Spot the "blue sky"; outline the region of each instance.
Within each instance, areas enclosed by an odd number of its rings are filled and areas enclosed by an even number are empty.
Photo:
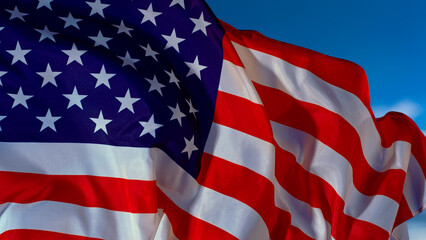
[[[386,112],[393,110],[403,112],[410,116],[426,134],[426,5],[426,1],[367,0],[347,1],[327,0],[329,1],[305,0],[292,1],[286,0],[266,0],[261,2],[253,0],[206,0],[217,17],[239,29],[245,29],[256,30],[269,37],[315,50],[325,54],[349,60],[358,64],[364,68],[369,79],[371,102],[376,115],[381,116]],[[409,222],[411,239],[416,240],[426,235],[426,214],[422,214]]]

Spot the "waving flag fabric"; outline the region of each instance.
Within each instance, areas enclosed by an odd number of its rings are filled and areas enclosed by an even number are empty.
[[[426,203],[426,138],[410,118],[398,113],[391,113],[380,119],[375,118],[370,107],[367,79],[363,70],[353,63],[273,40],[251,31],[240,31],[216,19],[204,2],[195,0],[24,0],[0,1],[0,239],[256,239],[407,239],[404,222],[422,211]]]

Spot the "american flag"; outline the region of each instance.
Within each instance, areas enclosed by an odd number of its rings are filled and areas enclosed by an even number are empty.
[[[405,221],[420,213],[426,205],[426,139],[413,122],[402,114],[391,113],[380,119],[375,119],[369,104],[368,82],[363,70],[353,63],[273,40],[251,31],[240,31],[216,19],[203,0],[7,0],[0,3],[0,239],[237,239],[407,239]]]

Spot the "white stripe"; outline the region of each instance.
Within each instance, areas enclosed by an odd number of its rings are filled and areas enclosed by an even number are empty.
[[[388,197],[382,195],[368,196],[359,192],[354,185],[353,180],[353,169],[346,159],[335,151],[312,136],[302,131],[285,126],[272,121],[271,122],[274,137],[280,147],[294,155],[298,163],[305,169],[311,173],[321,178],[331,185],[336,192],[345,202],[344,213],[358,219],[370,222],[390,232],[394,223],[389,219],[395,219],[396,214],[399,206],[398,203]]]
[[[102,176],[141,180],[155,180],[155,174],[152,161],[149,155],[150,148],[141,148],[123,147],[94,144],[68,143],[12,143],[0,142],[0,171],[23,172],[56,175],[85,175]]]
[[[204,152],[208,153],[235,163],[242,166],[246,167],[270,180],[274,178],[275,170],[275,149],[273,145],[267,142],[225,126],[213,123],[211,127],[208,139],[205,146]]]
[[[245,204],[235,199],[200,185],[185,171],[160,150],[152,149],[151,156],[155,159],[157,175],[157,185],[175,204],[195,217],[205,221],[226,231],[239,239],[269,239],[268,229],[258,213]]]
[[[259,62],[263,63],[266,70],[259,69],[258,63],[252,64],[247,60],[245,63],[252,79],[257,82],[283,91],[289,93],[300,100],[320,105],[332,111],[344,116],[349,123],[355,124],[355,127],[361,137],[363,150],[367,161],[375,170],[400,169],[407,171],[408,163],[412,164],[414,157],[410,152],[411,147],[409,143],[400,141],[396,141],[388,148],[383,148],[372,119],[364,105],[352,94],[331,85],[323,81],[304,69],[300,69],[287,63],[280,59],[274,59],[274,57],[264,54]],[[255,94],[245,94],[251,91],[249,88],[254,88],[246,74],[242,73],[247,70],[233,64],[228,61],[224,61],[224,69],[222,73],[222,80],[220,83],[220,89],[225,92],[250,100],[255,103],[261,102]],[[412,212],[416,212],[426,201],[424,196],[419,194],[426,191],[426,182],[420,178],[423,173],[419,167],[410,167],[415,176],[409,178],[415,179],[412,184],[405,184],[404,194],[408,201]],[[257,55],[263,54],[255,51],[249,52],[237,44],[235,45],[245,57],[250,59]],[[269,57],[271,61],[275,63],[279,67],[272,67],[274,71],[283,70],[281,73],[271,73],[270,67],[275,65],[263,59]],[[328,94],[321,94],[316,93],[321,87]],[[354,123],[365,120],[362,125]],[[421,191],[410,190],[410,186]],[[231,87],[235,85],[244,87],[243,88]],[[353,110],[358,108],[361,108],[361,112]],[[353,104],[358,107],[348,107]],[[371,149],[371,151],[364,151],[364,149]],[[337,97],[340,101],[334,101]],[[254,71],[252,67],[256,67]]]
[[[100,208],[94,208],[84,207],[72,204],[48,201],[43,201],[28,204],[8,203],[0,204],[0,233],[10,230],[19,229],[28,229],[49,231],[109,240],[149,239],[152,239],[153,235],[158,224],[158,218],[157,214],[137,214],[113,211]]]
[[[4,159],[0,164],[0,171],[25,172],[58,175],[89,175],[114,177],[130,179],[151,180],[156,180],[161,190],[180,207],[194,216],[225,230],[238,238],[249,239],[269,239],[266,225],[257,213],[245,204],[234,199],[199,185],[193,178],[164,153],[158,149],[122,147],[93,144],[59,143],[0,143],[0,159]]]
[[[226,60],[223,60],[222,68],[219,87],[219,91],[225,92],[231,94],[250,100],[255,103],[261,104],[261,101],[256,91],[252,82],[250,81],[244,68],[237,66]]]
[[[351,124],[356,129],[361,140],[362,150],[366,159],[372,168],[378,171],[385,171],[389,169],[401,169],[405,171],[407,168],[408,162],[404,155],[398,153],[406,148],[408,143],[399,141],[387,149],[381,146],[381,139],[368,110],[362,102],[353,94],[337,87],[322,80],[307,70],[292,65],[281,59],[261,52],[244,47],[234,42],[233,44],[244,65],[246,73],[251,80],[263,85],[281,90],[299,100],[318,105],[338,114]],[[226,88],[226,85],[221,85],[222,88]],[[253,98],[254,103],[259,101]],[[237,66],[233,68],[241,68]]]
[[[392,240],[408,240],[410,239],[407,224],[407,222],[403,222],[394,229],[390,238]]]
[[[311,207],[310,205],[296,199],[289,194],[280,186],[275,177],[275,149],[273,145],[267,142],[244,133],[225,126],[213,123],[209,135],[205,148],[205,152],[233,163],[247,168],[263,176],[269,180],[274,184],[275,198],[275,202],[276,206],[291,213],[292,217],[292,225],[300,229],[309,236],[316,239],[328,239],[325,237],[331,235],[329,225],[324,219],[320,209]]]
[[[331,239],[331,228],[329,223],[325,220],[321,209],[315,208],[308,204],[295,198],[291,195],[283,188],[279,184],[276,179],[273,179],[274,188],[275,192],[274,199],[275,197],[275,205],[279,208],[285,211],[290,212],[291,216],[291,225],[295,226],[304,232],[308,236],[314,239],[321,240],[327,240]]]
[[[158,214],[162,216],[159,222],[158,227],[155,233],[153,240],[178,240],[174,234],[173,231],[171,223],[168,218],[166,214],[165,215],[161,209],[159,209],[159,213]]]
[[[404,188],[403,191],[406,198],[408,204],[413,215],[417,215],[423,209],[426,204],[426,184],[425,177],[423,173],[422,169],[417,160],[412,156],[411,156],[406,177],[404,184]]]
[[[392,222],[388,219],[394,219],[399,205],[393,200],[383,195],[367,196],[359,192],[353,184],[353,175],[352,168],[347,160],[330,148],[304,132],[271,122],[275,137],[279,145],[284,149],[292,153],[300,164],[309,172],[320,177],[326,181],[334,188],[337,193],[345,202],[344,213],[355,218],[373,223],[389,232],[392,228]],[[248,168],[272,181],[276,189],[279,189],[274,176],[274,153],[273,145],[267,142],[231,128],[214,123],[211,128],[211,131],[205,149],[207,153],[214,155],[231,162]],[[298,226],[307,234],[311,229]],[[313,151],[301,151],[305,148],[313,149]],[[243,144],[248,148],[239,148]],[[290,213],[293,208],[287,208]],[[309,210],[313,212],[316,210]],[[323,224],[318,222],[319,225]]]

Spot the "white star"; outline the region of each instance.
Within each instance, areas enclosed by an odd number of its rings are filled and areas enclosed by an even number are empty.
[[[162,14],[161,12],[157,12],[153,11],[152,4],[153,3],[151,3],[148,8],[149,9],[143,10],[145,9],[139,9],[139,10],[144,16],[141,22],[141,24],[147,21],[149,21],[153,23],[156,27],[156,22],[155,17],[156,17]]]
[[[47,38],[53,41],[53,42],[57,42],[56,41],[54,37],[54,35],[59,34],[56,32],[51,32],[46,25],[43,30],[39,29],[34,29],[37,31],[41,34],[39,41],[40,42],[45,39]]]
[[[128,89],[124,97],[116,97],[117,100],[121,102],[121,104],[120,108],[118,112],[120,112],[125,109],[127,109],[133,113],[134,113],[133,104],[141,99],[139,98],[133,98],[131,97],[129,89]]]
[[[0,31],[4,29],[4,27],[0,27]]]
[[[39,0],[39,5],[38,3],[37,9],[38,9],[44,6],[45,7],[46,7],[51,10],[52,10],[52,8],[50,4],[53,0]]]
[[[144,128],[140,136],[141,137],[148,133],[153,137],[155,138],[156,137],[156,133],[155,131],[159,128],[163,126],[163,125],[156,123],[155,123],[154,119],[154,115],[152,115],[148,121],[149,122],[145,122],[141,121],[139,122],[142,126]]]
[[[158,55],[158,53],[152,50],[152,49],[148,43],[147,46],[148,47],[145,47],[141,45],[139,46],[144,49],[146,53],[145,54],[146,57],[150,57],[149,56],[153,58],[154,58],[154,60],[158,62],[156,55]]]
[[[171,70],[170,72],[165,71],[166,73],[170,78],[169,83],[175,83],[180,90],[179,82],[180,82],[179,80],[174,73],[172,69]]]
[[[103,17],[104,17],[104,15],[103,10],[111,4],[104,4],[99,0],[95,0],[95,2],[86,2],[92,9],[90,13],[90,17],[91,16],[95,14],[98,14]]]
[[[43,77],[43,82],[41,87],[43,87],[48,83],[50,83],[57,87],[56,80],[55,82],[55,77],[62,73],[60,72],[53,72],[48,62],[45,72],[37,72],[37,74]]]
[[[64,53],[68,55],[68,59],[67,64],[68,65],[74,61],[83,65],[81,58],[82,55],[88,51],[84,50],[78,50],[75,44],[73,42],[73,45],[71,49],[69,50],[62,50]]]
[[[105,37],[104,37],[101,31],[99,31],[97,36],[90,36],[88,37],[95,41],[94,47],[99,46],[101,45],[108,49],[109,49],[109,47],[107,43],[108,41],[112,39],[113,38]]]
[[[200,65],[199,62],[198,57],[197,55],[193,63],[189,62],[185,62],[185,64],[189,67],[189,71],[187,75],[187,77],[188,77],[194,74],[201,80],[201,71],[207,68],[207,66]]]
[[[25,55],[29,53],[32,50],[25,50],[21,49],[21,47],[18,40],[15,50],[7,50],[8,53],[12,55],[13,55],[12,64],[12,65],[17,62],[20,61],[25,64],[27,65],[26,58],[25,60]]]
[[[139,59],[135,59],[131,58],[130,54],[126,51],[126,55],[124,57],[118,56],[123,62],[122,68],[123,67],[128,65],[130,66],[135,69],[136,69],[135,64],[137,62],[141,60]]]
[[[65,21],[65,22],[64,28],[66,28],[70,26],[72,26],[78,29],[80,29],[77,22],[82,21],[82,19],[78,19],[73,17],[71,13],[69,13],[68,17],[60,17],[61,19]]]
[[[148,91],[150,92],[156,90],[162,97],[162,93],[161,88],[166,87],[163,84],[159,83],[155,75],[154,76],[152,80],[147,78],[144,79],[147,80],[149,82],[150,86],[149,90]]]
[[[79,95],[79,94],[76,87],[75,86],[72,94],[63,94],[64,96],[65,97],[69,99],[69,103],[67,109],[75,105],[79,107],[79,108],[83,110],[83,107],[81,102],[85,97],[86,99],[87,95]]]
[[[109,82],[110,79],[116,75],[117,74],[113,74],[107,73],[106,72],[104,65],[103,64],[100,73],[91,73],[92,77],[93,75],[97,80],[95,87],[96,88],[102,84],[103,84],[110,89],[111,89]]]
[[[171,47],[175,48],[177,52],[179,52],[179,48],[178,44],[186,39],[182,38],[180,38],[176,36],[175,28],[174,30],[173,28],[171,35],[162,35],[164,39],[165,38],[167,42],[165,49],[167,49]]]
[[[194,28],[192,32],[193,33],[200,30],[201,31],[207,36],[207,32],[206,27],[210,25],[211,25],[211,23],[204,20],[203,11],[198,19],[194,18],[190,18],[193,22],[195,24]]]
[[[0,71],[0,78],[7,73],[9,72],[4,71]],[[0,86],[4,86],[3,85],[1,81],[1,78],[0,80]]]
[[[99,130],[101,130],[105,132],[108,136],[108,134],[107,130],[106,125],[110,123],[113,120],[105,119],[104,118],[101,110],[98,118],[90,118],[96,125],[94,132],[95,133]]]
[[[1,121],[5,118],[7,117],[5,116],[0,116],[0,121]],[[0,131],[2,131],[1,126],[0,127]]]
[[[14,9],[15,10],[10,10],[4,9],[7,11],[11,14],[11,16],[9,20],[11,20],[15,18],[21,19],[21,20],[25,22],[24,18],[23,17],[29,14],[21,12],[20,12],[18,8],[17,7],[16,5]]]
[[[172,0],[172,1],[169,7],[171,7],[177,4],[178,4],[184,9],[185,9],[185,5],[184,0]]]
[[[194,114],[198,112],[198,110],[193,107],[192,102],[191,100],[186,100],[186,99],[184,100],[188,103],[189,107],[189,113],[193,113],[194,115],[195,118],[197,116]]]
[[[9,93],[8,95],[14,99],[14,104],[13,102],[12,108],[20,104],[26,108],[28,109],[27,100],[33,97],[33,95],[24,95],[24,94],[21,87],[20,87],[17,93],[18,94],[13,94]]]
[[[40,132],[47,128],[48,127],[55,131],[56,132],[55,122],[61,118],[62,117],[53,117],[51,114],[50,109],[47,110],[46,116],[42,117],[35,117],[38,119],[43,122],[40,130]]]
[[[181,112],[178,104],[177,102],[176,108],[170,107],[169,105],[169,109],[173,112],[173,114],[170,120],[171,121],[176,119],[179,123],[180,126],[182,126],[182,118],[187,116]]]
[[[122,19],[120,25],[112,25],[118,28],[118,33],[116,34],[125,33],[131,37],[131,35],[130,31],[134,29],[125,26],[123,21]]]
[[[191,156],[192,152],[196,151],[197,150],[199,149],[195,146],[194,141],[194,135],[191,140],[186,140],[188,139],[184,138],[186,146],[185,147],[182,152],[182,153],[187,152],[188,154],[188,160]]]

